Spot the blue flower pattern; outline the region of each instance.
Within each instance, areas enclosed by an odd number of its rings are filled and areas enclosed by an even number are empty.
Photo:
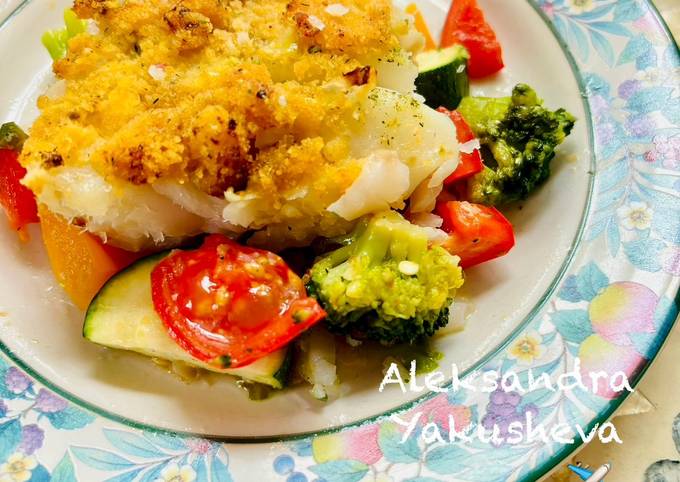
[[[575,260],[576,271],[565,278],[556,298],[526,329],[539,334],[543,350],[531,366],[519,366],[516,359],[501,353],[480,370],[514,370],[525,377],[530,367],[535,375],[564,373],[573,363],[585,341],[595,336],[587,306],[617,279],[610,268],[587,260],[608,257],[616,264],[626,263],[640,272],[660,274],[665,278],[642,278],[644,284],[660,295],[654,323],[655,335],[634,337],[632,349],[643,358],[656,352],[660,333],[669,331],[678,309],[663,290],[669,277],[680,277],[680,62],[676,47],[660,34],[655,15],[647,3],[640,0],[538,0],[534,1],[576,57],[592,115],[597,163],[595,200],[582,250],[584,258]],[[64,482],[105,480],[119,482],[137,481],[230,482],[243,447],[211,441],[132,429],[98,417],[57,396],[0,355],[0,476],[18,477],[22,480]],[[270,472],[264,466],[242,468],[237,472],[261,479],[294,482],[357,482],[361,480],[398,480],[407,482],[533,480],[544,472],[560,447],[536,444],[519,447],[478,442],[465,445],[413,442],[402,448],[395,441],[399,434],[388,422],[380,422],[379,439],[380,461],[371,465],[355,460],[315,461],[314,437],[278,446],[252,448],[259,454],[268,452]],[[523,395],[455,393],[443,395],[451,405],[468,407],[474,421],[507,420],[529,410],[545,423],[588,421],[605,411],[610,402],[587,392],[564,394],[539,389]],[[667,461],[649,468],[648,481],[667,470],[677,470],[677,462]],[[674,435],[678,443],[680,422],[676,422]]]
[[[680,277],[680,129],[680,65],[676,46],[658,38],[658,29],[649,26],[654,20],[650,8],[638,0],[628,0],[593,2],[591,11],[573,14],[569,1],[539,1],[540,6],[580,61],[586,65],[594,54],[608,66],[616,68],[623,73],[610,80],[597,73],[583,72],[595,130],[596,152],[598,160],[597,185],[598,204],[594,210],[587,235],[590,242],[603,237],[611,256],[615,257],[622,251],[629,262],[638,269],[650,272],[662,271]],[[624,229],[630,225],[623,216],[632,214],[621,208],[633,204],[649,207],[649,223],[639,223],[636,230]],[[622,39],[620,51],[616,51],[614,44],[607,36]]]
[[[105,480],[119,482],[195,482],[232,482],[229,466],[229,456],[223,444],[202,439],[179,437],[174,435],[105,427],[100,429],[103,439],[102,448],[78,446],[78,433],[96,423],[94,415],[73,405],[35,382],[23,372],[0,356],[0,477],[9,474],[11,480],[29,480],[33,482],[74,482],[78,480]],[[60,449],[61,458],[50,468],[38,462],[42,450],[47,451],[46,442],[52,442]],[[12,479],[12,471],[19,463],[31,473],[30,479],[18,478]],[[86,475],[78,478],[78,463]],[[73,444],[66,445],[65,440],[73,440]],[[64,431],[70,432],[72,436],[66,435]],[[52,451],[60,450],[52,446]]]

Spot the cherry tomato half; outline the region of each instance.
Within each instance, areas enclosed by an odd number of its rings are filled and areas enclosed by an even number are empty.
[[[281,348],[327,315],[314,299],[308,297],[302,281],[285,263],[280,257],[270,252],[241,246],[221,234],[208,237],[202,247],[194,251],[177,251],[161,261],[155,268],[151,276],[153,302],[156,310],[178,344],[194,357],[205,362],[218,364],[225,368],[239,368]]]

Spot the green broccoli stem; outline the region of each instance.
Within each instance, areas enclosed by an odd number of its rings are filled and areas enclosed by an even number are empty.
[[[476,137],[480,138],[485,136],[487,132],[487,126],[494,121],[504,118],[513,103],[511,97],[498,98],[482,97],[465,97],[457,109],[469,125]]]
[[[389,250],[392,239],[392,233],[378,222],[371,224],[365,232],[359,238],[356,243],[356,247],[355,256],[368,260],[368,266],[374,266],[381,263],[385,258]]]
[[[345,262],[354,254],[355,248],[353,245],[348,245],[340,248],[326,255],[318,262],[320,267],[321,267],[327,271],[340,265]]]
[[[409,260],[418,263],[428,248],[428,239],[421,229],[416,228],[396,213],[388,213],[374,220],[357,239],[355,254],[368,260],[369,266],[374,266],[381,263],[388,258],[397,261]]]
[[[394,231],[392,244],[390,248],[390,254],[391,258],[397,261],[409,260],[418,262],[422,255],[427,249],[427,239],[424,246],[420,237],[411,226],[400,222],[398,226]]]
[[[338,266],[345,262],[352,257],[362,258],[367,260],[367,266],[373,266],[381,263],[385,258],[389,252],[392,241],[392,233],[388,227],[383,224],[375,223],[360,223],[352,234],[347,237],[347,244],[327,255],[320,262],[324,268],[329,270]]]
[[[423,254],[427,252],[429,243],[427,237],[420,229],[413,226],[396,213],[384,214],[369,223],[364,222],[358,225],[352,234],[347,237],[348,244],[325,256],[319,263],[320,267],[330,270],[342,264],[351,258],[359,259],[367,267],[377,266],[387,259],[398,261],[408,260],[418,263],[422,258]]]

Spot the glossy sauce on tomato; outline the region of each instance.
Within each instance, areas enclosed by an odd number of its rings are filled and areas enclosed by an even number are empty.
[[[207,238],[199,250],[175,252],[159,263],[152,273],[152,295],[155,307],[175,340],[187,351],[198,359],[234,368],[246,365],[282,347],[326,315],[315,300],[308,297],[301,279],[276,254],[239,245],[225,236],[214,235]]]

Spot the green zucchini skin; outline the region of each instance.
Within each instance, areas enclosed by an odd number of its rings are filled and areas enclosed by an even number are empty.
[[[264,384],[276,389],[284,388],[288,381],[292,363],[292,348],[281,349],[247,366],[234,369],[225,368],[217,364],[208,364],[194,358],[180,347],[172,338],[160,317],[156,313],[152,302],[150,275],[157,264],[170,253],[166,252],[142,259],[109,280],[92,302],[86,313],[83,329],[83,336],[91,342],[111,348],[136,352],[151,357],[182,363],[213,372],[235,376],[250,381]]]
[[[419,54],[416,58],[420,72],[416,80],[416,91],[425,98],[426,104],[432,108],[446,107],[449,111],[456,109],[463,98],[470,94],[470,86],[468,72],[469,53],[461,46],[454,46],[446,49]]]

